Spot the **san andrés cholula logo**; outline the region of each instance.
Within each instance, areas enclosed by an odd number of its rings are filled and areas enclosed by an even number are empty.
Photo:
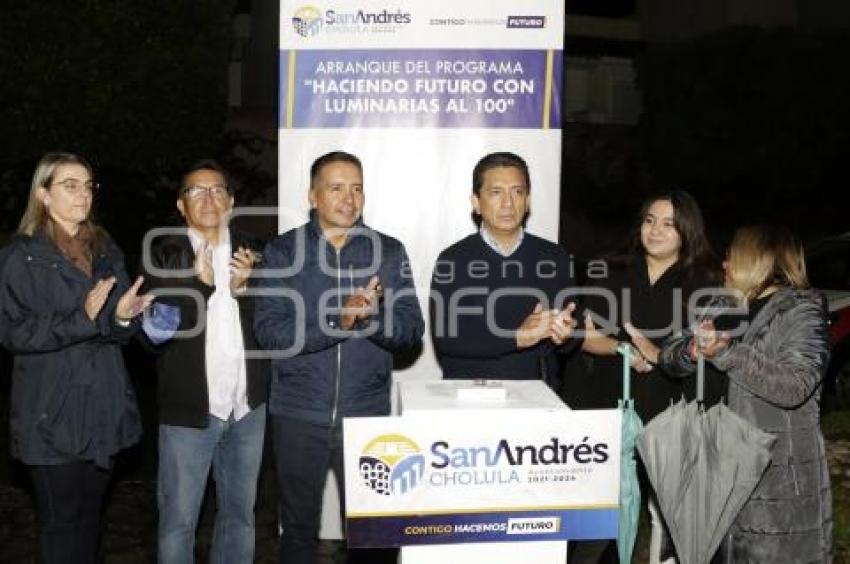
[[[315,36],[324,28],[329,32],[351,33],[390,32],[411,23],[412,19],[411,13],[399,8],[385,8],[378,10],[371,10],[358,9],[343,11],[331,8],[323,11],[317,7],[308,5],[298,8],[294,13],[291,21],[294,29],[298,35],[307,38]]]
[[[317,35],[321,29],[323,21],[321,12],[317,7],[311,6],[304,6],[297,9],[292,18],[292,22],[295,32],[304,37],[311,37]]]
[[[385,434],[377,437],[371,441],[364,447],[359,460],[359,472],[364,484],[373,491],[382,495],[404,494],[416,486],[422,478],[425,464],[425,459],[418,445],[410,439],[400,434]]]

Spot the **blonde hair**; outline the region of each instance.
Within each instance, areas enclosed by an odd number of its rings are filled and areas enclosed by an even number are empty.
[[[49,189],[57,169],[60,165],[74,164],[83,166],[92,177],[93,173],[91,165],[83,158],[75,154],[60,152],[51,152],[44,155],[37,164],[32,180],[27,205],[18,227],[17,233],[32,236],[39,233],[45,233],[51,240],[55,241],[55,226],[42,199],[37,196],[39,188]],[[88,218],[83,222],[89,229],[93,236],[93,248],[98,248],[103,239],[104,232]]]
[[[730,246],[727,262],[730,273],[731,287],[741,291],[749,301],[758,297],[771,286],[783,286],[800,289],[809,288],[802,245],[786,228],[767,226],[748,226],[737,230]]]

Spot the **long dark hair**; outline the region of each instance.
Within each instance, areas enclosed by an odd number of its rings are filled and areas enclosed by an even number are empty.
[[[641,238],[641,227],[647,216],[651,206],[658,201],[670,201],[674,211],[674,226],[681,240],[681,246],[676,267],[683,269],[686,278],[693,278],[699,274],[714,283],[720,283],[720,270],[718,261],[706,234],[705,225],[700,207],[693,196],[685,190],[676,190],[653,196],[644,201],[631,227],[622,250],[611,258],[614,263],[629,262],[645,256],[645,251]]]

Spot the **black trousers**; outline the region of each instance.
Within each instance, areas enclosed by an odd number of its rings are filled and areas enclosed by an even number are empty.
[[[40,527],[40,547],[43,563],[48,564],[92,564],[96,563],[101,509],[104,495],[109,482],[110,472],[96,467],[89,462],[74,462],[66,464],[29,466],[35,496]]]
[[[328,468],[333,470],[340,495],[340,503],[344,519],[343,442],[341,424],[331,428],[279,416],[271,416],[281,515],[282,533],[279,551],[279,564],[312,564],[316,562],[323,494]],[[377,564],[396,561],[398,550],[374,549],[349,549],[345,560],[350,564],[362,563]]]

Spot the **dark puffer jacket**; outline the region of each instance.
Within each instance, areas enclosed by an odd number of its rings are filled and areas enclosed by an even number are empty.
[[[110,240],[93,256],[93,278],[89,277],[69,261],[45,235],[16,237],[0,254],[0,343],[14,355],[10,420],[11,454],[28,465],[50,465],[90,459],[103,468],[110,465],[112,455],[138,441],[142,430],[135,396],[130,384],[120,349],[136,329],[137,321],[125,329],[114,322],[114,313],[118,298],[129,288],[122,253]],[[84,299],[96,281],[114,275],[118,281],[95,322],[84,311]]]
[[[258,278],[258,296],[255,313],[256,336],[260,345],[272,352],[272,380],[269,403],[270,413],[322,425],[335,425],[342,417],[387,415],[390,409],[390,377],[393,363],[391,351],[415,346],[421,339],[425,326],[415,293],[407,256],[402,243],[361,225],[338,253],[323,237],[314,212],[309,223],[280,235],[268,244],[264,253],[265,273]],[[340,331],[338,306],[358,287],[365,287],[371,275],[377,275],[384,289],[384,297],[377,314],[364,326],[352,331]],[[367,335],[370,323],[375,332]]]
[[[819,386],[828,361],[828,342],[826,321],[821,300],[812,293],[785,288],[776,292],[759,311],[741,338],[713,360],[714,365],[729,376],[728,406],[744,419],[777,437],[770,464],[758,485],[733,524],[720,555],[725,562],[806,563],[832,561],[832,518],[830,485],[823,440],[819,425]],[[665,346],[661,361],[666,371],[679,374],[690,373],[694,368],[686,352],[690,336],[684,335],[674,339]]]

